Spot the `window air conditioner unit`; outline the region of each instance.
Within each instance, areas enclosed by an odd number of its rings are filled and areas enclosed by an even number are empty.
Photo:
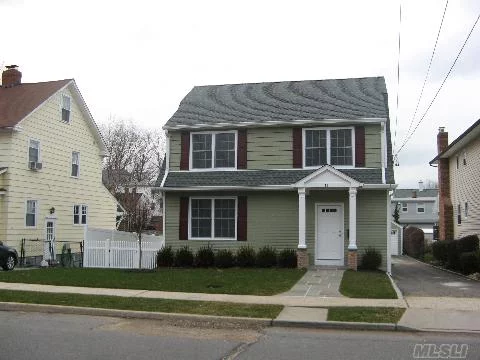
[[[30,163],[29,161],[29,168],[32,170],[38,170],[42,169],[42,163],[38,162],[31,161]]]

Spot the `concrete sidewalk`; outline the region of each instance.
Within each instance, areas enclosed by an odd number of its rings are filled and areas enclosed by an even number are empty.
[[[204,301],[215,301],[252,304],[272,304],[286,306],[279,317],[271,322],[275,326],[292,326],[326,328],[335,328],[373,330],[416,330],[431,331],[480,332],[480,299],[476,298],[407,297],[399,299],[358,299],[343,297],[328,297],[303,295],[289,296],[288,293],[272,296],[236,295],[173,292],[121,289],[96,288],[44,285],[0,282],[0,290],[7,290],[94,295],[102,295],[137,298],[149,298]],[[398,324],[339,323],[326,321],[328,308],[337,306],[354,307],[395,307],[406,308],[406,312]],[[81,313],[96,315],[100,309],[93,310],[81,309]],[[135,317],[137,312],[125,312],[124,317]],[[122,311],[116,309],[111,316],[121,316]],[[56,308],[59,312],[63,312],[62,307],[54,307],[50,306],[49,309]],[[158,314],[152,313],[152,318],[158,318]],[[24,306],[36,308],[32,303]],[[163,317],[171,316],[171,314],[159,314]],[[40,304],[37,311],[43,311]],[[190,315],[175,315],[187,317]],[[148,316],[148,312],[141,316]],[[196,319],[202,316],[195,315]]]

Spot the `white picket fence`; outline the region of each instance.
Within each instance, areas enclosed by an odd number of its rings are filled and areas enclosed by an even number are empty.
[[[84,257],[83,266],[93,268],[120,268],[129,269],[138,268],[139,260],[139,242],[135,233],[124,232],[115,230],[98,229],[86,227],[84,239]],[[148,235],[142,234],[142,268],[147,269],[151,269],[156,267],[156,256],[157,252],[163,245],[164,241],[163,236]]]

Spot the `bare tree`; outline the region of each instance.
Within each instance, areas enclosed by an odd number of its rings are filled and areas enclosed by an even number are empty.
[[[160,172],[165,154],[165,137],[163,131],[143,129],[128,121],[111,118],[109,123],[100,128],[109,154],[104,165],[104,183],[112,194],[119,200],[125,211],[122,224],[124,230],[137,233],[140,251],[139,269],[141,268],[142,254],[142,234],[147,228],[151,222],[153,213],[152,209],[155,199],[150,193],[150,188],[155,182]]]

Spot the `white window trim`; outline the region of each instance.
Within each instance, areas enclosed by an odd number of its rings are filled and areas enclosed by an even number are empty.
[[[233,171],[237,169],[238,144],[238,130],[230,130],[228,131],[213,131],[191,132],[190,135],[189,160],[189,170],[192,171]],[[215,161],[215,150],[216,144],[215,142],[216,134],[222,134],[224,133],[231,133],[235,134],[235,143],[234,147],[235,151],[234,160],[235,162],[234,167],[226,167],[218,168],[214,167]],[[193,168],[193,135],[197,135],[206,134],[212,134],[212,164],[210,168]]]
[[[70,124],[72,121],[72,98],[69,94],[63,93],[60,97],[60,121],[66,124]],[[63,105],[63,98],[64,96],[69,98],[70,100],[70,107],[69,112],[70,112],[68,121],[64,121],[62,117],[62,113],[64,108]]]
[[[469,205],[467,201],[465,201],[464,204],[464,219],[468,219],[468,214],[469,208],[468,210]]]
[[[71,159],[70,170],[70,177],[78,179],[80,176],[80,152],[78,151],[72,151]],[[73,156],[73,153],[77,153],[78,155],[78,173],[75,177],[75,175],[72,175]]]
[[[29,169],[29,165],[30,161],[29,156],[30,142],[33,141],[37,141],[39,145],[38,150],[38,163],[41,163],[42,161],[41,141],[39,139],[33,138],[28,138],[27,145],[27,166]]]
[[[215,197],[208,196],[195,196],[189,197],[188,220],[188,240],[192,240],[223,241],[237,241],[237,236],[238,214],[238,196],[213,196]],[[218,238],[214,237],[215,224],[214,217],[214,209],[215,211],[214,202],[217,199],[228,199],[235,200],[235,234],[234,238]],[[207,238],[206,236],[201,238],[197,237],[192,237],[191,220],[192,222],[191,213],[192,215],[191,206],[193,199],[211,200],[211,232],[212,236]]]
[[[408,202],[402,202],[401,201],[400,206],[401,213],[408,213]],[[406,210],[404,210],[403,204],[406,204]]]
[[[417,203],[416,206],[416,213],[419,214],[425,214],[426,212],[426,208],[425,203]],[[419,212],[419,208],[423,208],[423,212]],[[421,205],[423,206],[420,206]]]
[[[89,217],[88,212],[88,205],[86,204],[74,204],[72,208],[72,225],[77,226],[83,226],[88,225],[88,221]],[[74,222],[75,211],[75,207],[78,206],[79,206],[79,222],[78,224]],[[82,215],[83,206],[84,208],[85,206],[87,210],[86,215],[86,223],[84,224],[83,225],[81,221]]]
[[[25,199],[24,221],[24,225],[26,229],[36,229],[38,224],[39,205],[39,201],[34,199],[27,199],[26,201]],[[28,205],[28,201],[34,201],[36,202],[35,211],[35,225],[33,226],[29,226],[26,224]]]
[[[336,168],[340,169],[344,169],[355,168],[355,159],[356,155],[355,150],[355,130],[353,126],[347,127],[324,127],[302,128],[302,165],[304,169],[315,169],[320,167],[324,165],[306,166],[306,158],[305,154],[306,142],[306,131],[315,130],[323,130],[327,131],[327,139],[326,137],[327,145],[327,163]],[[331,151],[330,140],[330,130],[351,130],[352,142],[352,165],[331,165],[330,162],[330,155]]]

